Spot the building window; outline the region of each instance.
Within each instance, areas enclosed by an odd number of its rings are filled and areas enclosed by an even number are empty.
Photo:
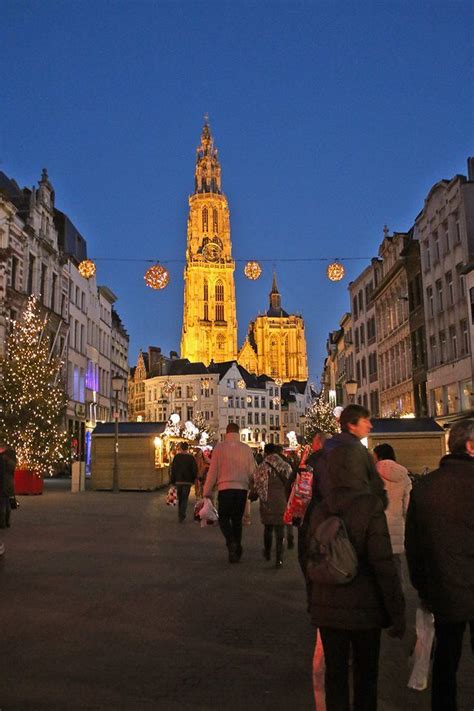
[[[456,228],[455,232],[456,238],[456,242],[458,242],[458,244],[461,240],[461,236],[460,223],[458,218],[456,215]]]
[[[431,267],[431,266],[430,245],[429,240],[426,240],[424,244],[425,246],[425,271],[428,271]]]
[[[437,347],[436,337],[433,335],[434,336],[430,336],[430,346],[431,360],[431,364],[432,366],[436,366],[438,364]]]
[[[214,208],[213,211],[213,230],[214,232],[218,232],[218,212],[216,208]]]
[[[462,382],[461,383],[461,410],[469,410],[472,406],[472,402],[473,380],[467,380]]]
[[[208,279],[204,280],[203,289],[203,297],[204,301],[208,301],[209,295],[208,282],[207,280]]]
[[[56,296],[58,275],[54,272],[52,276],[51,297],[51,310],[55,311]]]
[[[435,256],[435,261],[439,263],[440,257],[439,237],[438,232],[434,233]]]
[[[439,335],[440,351],[440,363],[444,363],[446,360],[446,335],[444,330],[440,331]]]
[[[458,400],[459,402],[457,382],[446,386],[447,414],[453,414],[457,412],[458,408]]]
[[[431,286],[428,286],[426,290],[428,306],[428,311],[430,316],[433,317],[434,315],[434,305],[433,294],[433,290]]]
[[[203,232],[208,232],[208,208],[204,207],[202,211],[202,228]]]
[[[203,316],[203,320],[208,321],[209,319],[209,308],[208,303],[204,303]]]
[[[216,283],[215,290],[215,298],[217,302],[223,302],[224,300],[224,288],[223,284],[220,280]]]
[[[219,303],[217,303],[215,307],[215,320],[221,322],[225,321],[224,320],[224,305]]]
[[[447,226],[445,226],[445,254],[447,254],[450,250],[450,242],[449,231]]]
[[[358,316],[357,298],[355,296],[353,299],[353,312],[354,320],[357,320]]]
[[[33,294],[34,282],[35,258],[31,253],[29,256],[28,279],[27,286],[28,294]]]
[[[18,258],[16,256],[12,256],[11,265],[11,287],[16,290],[17,278],[18,266],[19,262]]]
[[[443,311],[444,306],[443,299],[443,285],[441,279],[436,281],[436,287],[438,303],[437,305],[438,307],[438,311]]]
[[[225,347],[225,337],[222,333],[217,336],[216,342],[217,350],[220,351],[224,351]]]
[[[447,296],[448,306],[452,306],[454,303],[454,288],[452,276],[452,272],[450,271],[446,273]]]
[[[462,349],[461,353],[466,356],[469,352],[469,342],[468,323],[466,318],[460,321],[462,344]]]
[[[432,390],[432,404],[433,412],[435,416],[439,416],[443,415],[444,408],[443,401],[442,392],[442,388],[440,387]]]

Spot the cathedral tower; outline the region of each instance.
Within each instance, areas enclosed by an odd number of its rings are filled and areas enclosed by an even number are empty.
[[[247,337],[239,353],[238,362],[250,372],[259,375],[265,374],[273,378],[280,378],[285,382],[293,380],[304,381],[308,379],[307,354],[304,321],[300,315],[289,314],[281,307],[281,297],[274,273],[271,291],[269,295],[269,307],[266,314],[257,316],[255,320],[250,323]]]
[[[180,357],[187,358],[192,362],[202,362],[207,365],[212,359],[216,362],[235,360],[237,356],[237,325],[234,277],[235,264],[231,254],[230,219],[227,200],[221,189],[221,168],[207,119],[201,134],[201,142],[197,150],[194,193],[190,197],[187,236],[186,265],[184,271],[184,307]]]

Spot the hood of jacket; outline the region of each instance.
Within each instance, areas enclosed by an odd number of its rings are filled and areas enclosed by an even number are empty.
[[[408,470],[403,466],[395,461],[386,459],[386,460],[377,461],[376,466],[377,471],[381,477],[383,479],[390,482],[400,482],[406,479],[408,475]]]

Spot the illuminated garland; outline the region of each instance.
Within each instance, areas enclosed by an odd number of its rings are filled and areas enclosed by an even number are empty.
[[[16,450],[18,468],[30,469],[43,474],[49,473],[54,465],[67,457],[68,435],[64,428],[64,416],[67,400],[64,389],[56,383],[61,364],[57,359],[49,357],[49,340],[47,336],[47,322],[41,318],[39,304],[35,296],[30,296],[19,319],[12,323],[12,330],[6,341],[6,355],[1,359],[2,379],[0,386],[0,400],[3,406],[0,416],[0,435],[4,443]]]

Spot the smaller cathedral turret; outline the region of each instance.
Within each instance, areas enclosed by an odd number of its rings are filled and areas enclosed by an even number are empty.
[[[269,299],[269,308],[265,315],[259,315],[249,324],[248,335],[239,353],[238,362],[250,372],[260,375],[265,374],[275,378],[280,378],[286,382],[293,380],[304,381],[308,378],[307,355],[304,322],[301,316],[287,313],[281,306],[281,297],[277,284],[276,274],[274,271]]]
[[[276,273],[274,270],[273,274],[272,287],[270,294],[269,293],[270,305],[269,309],[267,312],[267,316],[280,317],[287,317],[288,313],[283,310],[281,306],[281,296],[278,290],[276,278]]]

